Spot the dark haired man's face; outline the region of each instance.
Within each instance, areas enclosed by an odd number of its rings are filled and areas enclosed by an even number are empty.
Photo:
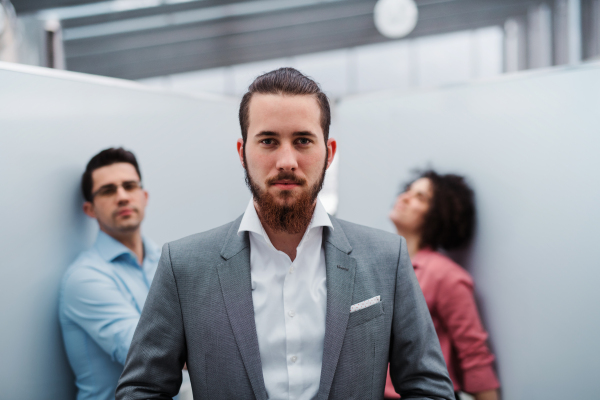
[[[97,219],[101,230],[113,237],[120,237],[135,231],[139,228],[144,217],[148,197],[148,193],[139,186],[139,177],[135,168],[132,164],[123,162],[113,164],[96,169],[92,173],[92,192],[95,196],[91,202],[84,202],[84,211],[88,216]],[[117,187],[116,191],[108,191],[104,189]]]
[[[321,188],[326,170],[333,160],[336,149],[336,142],[332,138],[325,143],[320,121],[320,110],[317,100],[314,96],[301,95],[297,96],[266,94],[254,94],[249,105],[249,124],[246,143],[239,139],[237,145],[239,157],[246,171],[246,178],[253,195],[261,221],[275,230],[290,233],[298,233],[304,231],[311,219],[317,195]]]

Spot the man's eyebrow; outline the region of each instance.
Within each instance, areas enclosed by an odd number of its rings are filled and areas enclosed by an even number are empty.
[[[269,131],[262,131],[255,136],[258,137],[268,137],[279,136],[279,134],[275,132]]]
[[[316,134],[309,131],[297,131],[299,132],[295,132],[291,135],[294,137],[317,137],[317,135]],[[280,136],[280,134],[276,132],[270,131],[263,131],[254,136],[258,138],[263,137],[276,137]]]
[[[293,136],[304,136],[317,137],[317,135],[309,131],[301,131],[297,132],[295,132],[294,131]]]
[[[108,183],[98,188],[99,189],[105,188],[113,186],[113,187],[118,185],[114,183]],[[136,180],[129,180],[121,182],[121,184],[138,183],[140,182]]]

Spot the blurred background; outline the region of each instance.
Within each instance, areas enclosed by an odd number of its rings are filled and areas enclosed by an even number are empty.
[[[314,77],[334,97],[385,89],[407,90],[494,76],[509,72],[575,63],[596,58],[600,55],[600,0],[529,1],[525,0],[416,0],[419,21],[412,30],[392,34],[374,23],[375,0],[118,0],[101,2],[88,0],[17,0],[12,3],[2,0],[5,18],[4,29],[0,30],[3,60],[139,81],[158,86],[191,92],[208,92],[232,95],[241,95],[251,80],[259,73],[280,65],[293,66]],[[388,17],[391,24],[403,22]]]
[[[388,215],[395,198],[415,167],[465,174],[476,193],[479,220],[473,246],[451,256],[472,274],[483,322],[489,333],[504,400],[598,398],[600,387],[599,303],[600,263],[596,249],[600,219],[600,117],[600,0],[398,0],[404,7],[382,0],[0,0],[0,300],[0,399],[74,399],[73,376],[66,359],[57,318],[58,287],[65,268],[94,240],[98,226],[82,214],[79,178],[89,158],[104,148],[122,145],[137,155],[151,199],[143,231],[159,244],[218,226],[241,215],[250,196],[233,146],[240,134],[237,119],[239,99],[256,75],[288,65],[316,79],[334,103],[331,135],[338,139],[338,161],[328,173],[322,199],[330,213],[347,220],[395,232]]]

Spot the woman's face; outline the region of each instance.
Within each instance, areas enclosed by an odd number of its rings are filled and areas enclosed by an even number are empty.
[[[428,178],[421,178],[413,182],[405,192],[399,195],[393,208],[390,213],[389,217],[402,234],[417,233],[421,231],[425,216],[428,212],[433,195],[433,190],[431,182]]]

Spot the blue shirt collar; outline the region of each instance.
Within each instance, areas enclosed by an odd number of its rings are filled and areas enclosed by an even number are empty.
[[[100,229],[94,246],[102,258],[107,262],[111,262],[116,259],[116,258],[125,254],[129,254],[134,260],[137,260],[135,254],[128,248],[118,241],[101,230]],[[160,250],[157,245],[146,237],[142,237],[144,248],[144,261],[148,260],[151,261],[157,261],[160,256]]]

